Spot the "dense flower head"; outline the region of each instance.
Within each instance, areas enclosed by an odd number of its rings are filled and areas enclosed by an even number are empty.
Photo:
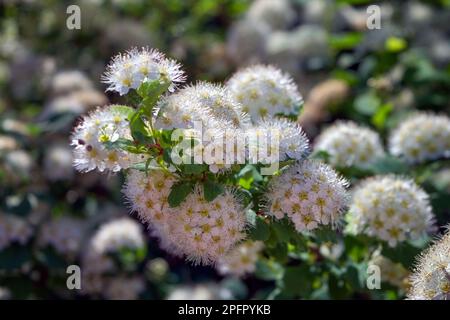
[[[159,102],[155,125],[157,128],[168,129],[180,129],[193,128],[196,121],[200,122],[204,128],[239,128],[248,126],[250,122],[249,116],[242,111],[242,106],[234,99],[226,88],[220,85],[204,82],[200,82],[196,84],[188,86],[180,90],[176,93],[165,97]]]
[[[250,119],[248,115],[242,111],[242,105],[235,100],[227,88],[221,85],[204,82],[200,82],[195,85],[189,86],[183,89],[186,95],[190,96],[192,100],[197,102],[215,118],[219,121],[225,121],[230,123],[234,128],[244,127],[250,124]]]
[[[5,248],[12,244],[17,243],[22,245],[26,244],[33,234],[33,230],[26,220],[11,214],[5,214],[0,211],[0,250]]]
[[[408,279],[409,273],[407,269],[400,263],[394,262],[381,254],[380,250],[378,250],[373,253],[368,265],[375,265],[380,269],[381,281],[385,282],[391,285],[399,288],[405,290],[408,286]]]
[[[414,272],[410,277],[411,283],[411,287],[408,296],[409,299],[420,300],[450,300],[450,233],[447,229],[447,233],[437,242],[426,250],[420,255]]]
[[[271,0],[258,0],[253,2],[246,14],[246,18],[251,21],[260,22],[267,24],[270,28],[275,30],[279,29],[283,29],[293,22],[295,18],[295,14],[293,9],[290,4],[290,0],[279,0],[275,1]]]
[[[269,141],[268,146],[271,149],[269,154],[276,157],[275,161],[283,161],[290,159],[300,160],[305,158],[309,152],[309,142],[299,125],[294,122],[284,119],[269,119],[260,121],[252,128],[246,131],[249,147],[256,146],[259,150],[265,143],[265,141]],[[250,140],[255,138],[260,139],[257,145],[253,144],[253,140]]]
[[[296,109],[299,108],[302,102],[302,98],[295,83],[291,77],[273,66],[256,65],[244,69],[237,72],[228,80],[227,85],[233,97],[242,104],[244,112],[250,114],[252,121],[255,122],[278,114],[289,115],[296,113]]]
[[[336,172],[327,165],[318,161],[306,160],[289,168],[271,181],[266,195],[268,202],[268,212],[279,220],[286,215],[293,222],[296,229],[299,232],[316,229],[321,225],[336,225],[341,214],[346,205],[347,200],[347,196],[345,188],[347,183],[344,179],[340,178]]]
[[[173,178],[169,178],[159,171],[153,171],[147,174],[137,171],[131,171],[127,177],[127,181],[124,190],[125,195],[131,204],[132,209],[136,210],[143,221],[148,222],[153,235],[159,238],[162,247],[173,254],[183,256],[195,263],[210,264],[214,263],[237,244],[241,240],[245,237],[245,230],[246,222],[244,209],[232,190],[227,189],[212,201],[206,201],[203,196],[203,188],[197,185],[194,189],[178,207],[170,207],[167,198],[173,185],[177,181]]]
[[[421,113],[417,113],[401,123],[391,134],[389,138],[389,150],[394,155],[403,157],[408,163],[421,163],[427,160],[433,160],[438,158],[450,156],[450,118],[443,115],[438,115]]]
[[[133,164],[142,161],[142,155],[138,155],[132,154],[123,150],[113,149],[108,149],[104,143],[113,142],[120,138],[131,139],[131,135],[129,127],[129,122],[126,115],[121,112],[119,106],[110,106],[105,108],[99,108],[85,116],[79,124],[74,129],[71,139],[71,144],[74,148],[73,153],[73,162],[76,169],[83,172],[87,172],[92,170],[97,169],[101,172],[108,170],[116,172],[129,167]]]
[[[140,50],[134,48],[123,54],[119,54],[113,58],[101,80],[108,85],[107,91],[115,91],[122,95],[127,94],[130,89],[137,89],[143,82],[158,81],[162,83],[170,83],[169,91],[173,91],[176,87],[176,85],[185,81],[185,76],[179,64],[175,61],[167,58],[161,53],[154,49],[143,48]]]
[[[165,129],[169,130],[174,129],[191,129],[200,123],[203,128],[225,128],[228,122],[221,123],[211,114],[211,110],[199,103],[198,99],[194,98],[190,93],[189,86],[173,94],[163,97],[159,102],[157,106],[155,121],[155,127],[159,129]]]
[[[48,222],[43,225],[39,233],[38,240],[39,245],[43,247],[49,246],[55,249],[59,254],[72,256],[78,253],[82,243],[84,234],[84,226],[81,220],[69,217],[60,217],[62,218],[55,219]]]
[[[112,220],[102,225],[92,239],[92,248],[98,253],[103,254],[116,252],[123,248],[136,249],[143,247],[145,242],[142,231],[142,226],[133,219],[125,217]]]
[[[263,242],[259,241],[252,241],[248,240],[238,245],[233,249],[225,256],[220,259],[217,266],[218,270],[221,274],[226,275],[231,274],[240,277],[246,274],[254,272],[259,255],[264,246]]]
[[[314,147],[315,151],[325,151],[330,155],[329,162],[334,166],[346,167],[349,166],[364,166],[374,162],[377,159],[383,156],[384,152],[380,137],[376,132],[352,122],[339,122],[326,129],[318,136]]]
[[[415,239],[424,234],[432,224],[433,216],[429,202],[429,197],[422,189],[411,180],[393,176],[379,176],[377,177],[369,178],[364,181],[355,189],[351,206],[350,206],[348,218],[348,231],[354,233],[363,233],[380,239],[388,242],[390,246],[394,247],[400,242],[410,239]]]

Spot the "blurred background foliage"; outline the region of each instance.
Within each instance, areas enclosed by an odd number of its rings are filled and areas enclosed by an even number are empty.
[[[402,299],[407,285],[404,280],[411,269],[414,256],[424,248],[431,237],[391,250],[367,238],[325,231],[299,238],[290,225],[282,221],[269,228],[256,217],[251,238],[268,242],[264,256],[258,261],[255,274],[241,279],[219,276],[213,268],[191,266],[159,249],[157,243],[143,231],[147,245],[139,250],[121,250],[113,260],[116,265],[116,278],[139,277],[140,289],[112,289],[98,295],[66,290],[66,265],[80,262],[91,237],[102,223],[128,215],[120,190],[123,177],[119,175],[102,176],[97,173],[79,175],[72,170],[69,134],[80,115],[99,105],[121,102],[118,97],[106,94],[99,78],[111,56],[135,46],[155,47],[181,62],[193,83],[198,80],[225,81],[237,68],[254,63],[274,64],[294,76],[305,101],[299,121],[312,141],[322,129],[337,119],[350,119],[374,129],[385,139],[388,132],[415,109],[449,114],[450,80],[450,2],[446,0],[425,1],[305,0],[266,1],[234,0],[91,0],[70,1],[49,0],[4,0],[0,4],[0,220],[9,215],[19,217],[31,235],[22,239],[4,240],[6,231],[0,228],[0,298],[138,298],[151,299],[174,298],[223,298]],[[376,174],[393,173],[412,176],[430,195],[438,226],[444,226],[450,219],[450,167],[443,161],[407,168],[396,159],[385,158],[367,171],[347,167],[340,171],[353,183],[364,177]],[[81,221],[79,250],[71,257],[40,241],[45,225],[62,217],[71,217]],[[368,290],[366,286],[367,266],[377,251],[379,255],[389,259],[391,274],[384,278],[382,290]],[[381,8],[381,30],[368,30],[366,7],[377,3]],[[81,30],[68,30],[66,8],[75,3],[81,7]],[[257,172],[250,170],[242,177],[241,185],[251,184],[259,179]]]

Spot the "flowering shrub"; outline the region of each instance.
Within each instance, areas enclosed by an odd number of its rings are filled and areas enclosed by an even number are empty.
[[[308,141],[299,126],[289,119],[277,119],[277,115],[293,115],[300,107],[301,97],[291,79],[272,66],[255,66],[236,73],[224,87],[207,83],[199,83],[171,94],[185,77],[179,65],[153,49],[144,48],[116,56],[108,67],[102,80],[109,84],[108,90],[131,95],[136,107],[113,105],[97,110],[85,117],[75,129],[72,139],[74,150],[74,166],[81,171],[89,171],[97,168],[100,172],[127,170],[127,180],[123,189],[127,200],[143,222],[148,223],[152,232],[160,241],[161,246],[172,254],[183,256],[195,263],[214,264],[225,257],[254,229],[248,215],[257,213],[259,223],[269,227],[271,214],[280,219],[286,214],[293,222],[297,231],[312,230],[321,225],[336,225],[346,204],[345,183],[329,166],[305,159],[308,154]],[[266,196],[253,195],[254,186],[241,183],[237,177],[247,170],[254,170],[262,179],[260,188],[269,190]],[[262,106],[272,104],[270,112],[262,112]],[[263,204],[263,197],[269,198],[269,207]],[[263,178],[268,166],[274,170]],[[246,112],[251,114],[252,124]],[[182,143],[188,148],[180,149]]]

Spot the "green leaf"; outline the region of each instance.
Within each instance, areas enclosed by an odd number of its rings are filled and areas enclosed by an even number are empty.
[[[288,247],[286,242],[278,242],[275,246],[271,248],[267,248],[266,250],[269,256],[273,257],[275,260],[281,263],[286,263],[288,260]]]
[[[289,242],[292,237],[293,233],[295,233],[295,231],[292,225],[287,219],[283,219],[275,222],[271,224],[272,227],[278,239],[283,242]]]
[[[315,237],[317,242],[320,243],[327,242],[331,242],[336,243],[337,241],[337,231],[328,226],[325,226],[313,231]]]
[[[288,295],[293,296],[307,297],[311,291],[312,287],[312,275],[309,266],[305,264],[298,266],[290,266],[286,268],[283,278],[283,293]]]
[[[380,106],[376,112],[372,117],[371,121],[374,126],[379,130],[381,130],[385,128],[386,121],[390,113],[392,112],[393,108],[392,104],[388,103]]]
[[[154,80],[154,81],[142,83],[137,90],[137,92],[142,99],[141,105],[145,111],[145,115],[151,115],[154,107],[163,93],[167,91],[170,85],[170,82],[161,83],[159,80]]]
[[[251,239],[256,240],[265,241],[269,238],[270,234],[270,229],[269,225],[265,222],[263,218],[262,218],[258,216],[256,218],[255,227],[251,229],[250,230],[249,235]]]
[[[390,37],[386,40],[385,45],[385,47],[387,51],[396,53],[397,52],[403,51],[407,47],[407,43],[405,39],[396,37]]]
[[[323,150],[319,150],[314,152],[310,155],[311,160],[312,159],[323,160],[323,161],[328,162],[330,158],[330,154],[327,151]]]
[[[208,180],[203,183],[204,193],[204,197],[208,202],[213,201],[216,197],[224,192],[224,188],[221,184],[214,181]]]
[[[135,140],[142,144],[154,143],[153,142],[153,141],[145,123],[142,118],[143,113],[142,109],[135,111],[135,113],[131,116],[130,123],[130,128],[131,134],[134,139]]]
[[[125,150],[126,151],[133,153],[140,153],[135,144],[134,141],[123,138],[120,138],[115,141],[108,141],[103,143],[107,149]]]
[[[350,49],[354,48],[357,45],[361,42],[362,38],[363,38],[362,33],[356,32],[349,32],[347,33],[341,34],[330,37],[330,45],[333,49],[341,51],[341,50]]]
[[[171,191],[168,197],[168,202],[171,208],[172,207],[176,207],[180,205],[192,191],[193,189],[193,184],[189,182],[182,182],[184,183],[179,183],[172,186]]]

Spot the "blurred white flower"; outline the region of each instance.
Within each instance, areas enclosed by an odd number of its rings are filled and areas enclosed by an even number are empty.
[[[68,217],[61,217],[47,222],[42,225],[38,237],[38,242],[41,247],[49,246],[55,249],[58,253],[69,257],[73,257],[78,253],[82,243],[84,234],[84,226],[82,220]]]
[[[54,144],[49,147],[44,154],[44,173],[47,178],[52,181],[61,180],[71,180],[74,174],[72,163],[72,152],[70,148],[65,144]]]
[[[246,13],[246,19],[252,22],[261,22],[266,24],[273,30],[279,29],[283,29],[287,27],[295,20],[296,16],[295,12],[291,5],[289,0],[279,0],[275,1],[271,0],[254,0]]]
[[[428,195],[417,185],[413,181],[393,176],[379,176],[364,180],[354,191],[352,203],[349,210],[347,231],[351,233],[364,234],[386,241],[390,246],[394,247],[399,243],[409,239],[416,239],[425,233],[432,225],[433,216],[429,201]]]
[[[50,89],[54,95],[61,95],[70,93],[76,91],[93,88],[93,84],[91,80],[82,72],[77,70],[70,70],[66,71],[60,71],[53,76],[50,83]]]
[[[244,276],[246,274],[254,272],[259,255],[264,246],[263,242],[259,241],[250,241],[250,240],[242,243],[237,246],[233,249],[226,255],[219,259],[217,267],[218,271],[222,274],[226,275],[231,274],[240,277]]]
[[[134,249],[142,248],[145,244],[142,227],[139,223],[130,218],[119,218],[103,224],[92,239],[92,247],[94,251],[100,254],[113,253],[125,248]]]
[[[12,214],[7,214],[0,212],[0,250],[4,249],[12,244],[16,243],[22,245],[26,244],[33,234],[33,230],[26,220]]]
[[[333,166],[347,167],[348,166],[365,166],[384,156],[384,151],[379,134],[368,128],[360,126],[352,122],[339,122],[324,130],[316,139],[314,150],[327,152],[330,156],[329,161]]]
[[[433,160],[442,157],[450,157],[450,118],[444,115],[439,115],[418,113],[403,121],[392,133],[389,138],[389,150],[393,155],[400,156],[410,163],[421,163],[427,160]]]

